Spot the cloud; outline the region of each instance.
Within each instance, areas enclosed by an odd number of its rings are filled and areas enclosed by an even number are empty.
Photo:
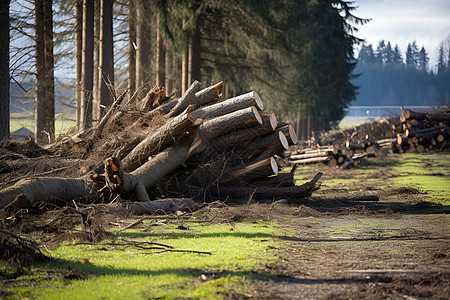
[[[372,19],[368,24],[359,26],[356,35],[375,47],[380,40],[390,41],[392,45],[398,44],[403,54],[406,50],[407,44],[415,40],[420,47],[424,46],[430,57],[430,66],[435,66],[437,59],[437,51],[439,43],[448,37],[450,33],[450,1],[446,0],[358,0],[353,4],[357,7],[353,13],[358,17],[363,18]]]

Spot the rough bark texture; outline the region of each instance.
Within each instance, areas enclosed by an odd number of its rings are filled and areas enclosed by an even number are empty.
[[[245,94],[222,101],[218,103],[201,108],[200,108],[192,112],[193,117],[205,119],[217,117],[226,114],[248,107],[253,106],[257,107],[259,110],[263,110],[263,104],[259,96],[256,92],[250,92]]]
[[[76,109],[76,130],[79,131],[80,129],[81,109],[82,93],[83,93],[82,88],[82,43],[83,5],[83,0],[76,0],[75,5],[75,22],[74,26],[75,42],[75,60],[76,78],[75,87]]]
[[[4,139],[9,137],[10,131],[10,121],[9,123],[10,115],[9,108],[10,92],[9,87],[10,85],[9,68],[9,12],[10,0],[6,0],[1,2],[0,7],[0,28],[3,28],[0,32],[0,141]]]
[[[136,17],[136,13],[135,0],[128,0],[128,22],[129,32],[128,55],[128,92],[133,93],[136,89],[136,47],[137,49],[136,40],[136,22],[135,24]]]
[[[192,107],[188,107],[184,113],[170,120],[165,124],[150,134],[126,156],[122,163],[124,170],[129,172],[135,169],[147,161],[150,156],[165,148],[171,144],[176,142],[178,138],[194,127],[192,126],[197,126],[196,122],[190,115]]]
[[[54,178],[47,178],[24,179],[15,184],[14,186],[6,188],[0,191],[0,210],[11,204],[10,208],[17,209],[30,207],[39,202],[47,202],[51,200],[68,201],[78,198],[89,196],[90,189],[86,184],[84,180],[80,179]]]
[[[201,87],[201,83],[198,81],[194,81],[191,85],[186,91],[181,98],[179,98],[177,103],[176,104],[172,109],[168,115],[168,117],[172,117],[175,116],[180,113],[184,110],[195,101],[195,93],[199,91]]]
[[[157,30],[156,52],[156,85],[159,87],[164,86],[165,82],[166,75],[165,72],[165,60],[166,52],[165,47],[161,33],[159,25],[159,17],[158,17],[156,30]]]
[[[80,115],[80,126],[81,130],[85,130],[92,126],[92,110],[93,88],[93,62],[94,40],[94,0],[83,0],[83,17],[82,50],[82,88],[83,92],[82,95]]]
[[[171,172],[185,161],[189,149],[195,136],[196,130],[193,130],[190,134],[179,143],[158,153],[156,156],[144,163],[137,169],[130,173],[126,173],[118,160],[111,158],[107,159],[105,163],[105,170],[107,170],[107,179],[110,185],[117,193],[126,195],[133,193],[138,201],[148,201],[150,200],[146,190],[152,186],[162,178]]]

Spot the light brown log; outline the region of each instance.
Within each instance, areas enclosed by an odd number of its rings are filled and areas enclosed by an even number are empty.
[[[155,155],[152,159],[146,162],[134,171],[130,173],[125,172],[120,162],[117,158],[108,158],[105,162],[106,178],[109,187],[113,188],[118,194],[125,195],[135,194],[134,195],[138,201],[150,201],[149,197],[146,190],[158,182],[162,178],[171,172],[185,161],[188,152],[197,131],[195,127],[190,134],[180,142]]]
[[[248,182],[252,182],[253,181],[262,179],[272,175],[278,175],[278,166],[275,159],[273,157],[269,157],[255,162],[247,165],[242,168],[225,175],[221,178],[219,182],[222,183],[229,182],[236,179],[241,180]]]
[[[164,88],[165,87],[159,87],[155,86],[148,92],[142,100],[140,104],[141,111],[146,111],[152,107],[153,106],[161,104],[161,102],[163,102],[166,97],[166,92]]]
[[[322,157],[327,157],[331,156],[331,153],[327,151],[317,151],[319,152],[300,154],[292,155],[288,158],[291,160],[299,160],[311,158]]]
[[[149,156],[157,153],[171,144],[175,143],[179,137],[183,135],[194,127],[199,125],[201,120],[195,120],[189,115],[194,107],[190,106],[183,113],[169,120],[155,131],[151,133],[143,140],[123,159],[122,164],[123,169],[127,172],[133,171],[148,160]]]
[[[247,145],[255,138],[262,135],[270,133],[274,131],[276,126],[276,119],[275,114],[269,114],[262,118],[262,124],[257,123],[253,126],[240,128],[236,130],[220,136],[211,141],[211,143],[207,146],[216,150],[217,151],[230,150],[238,146],[242,146]]]
[[[0,193],[0,209],[4,208],[10,204],[12,209],[28,208],[39,202],[47,202],[52,200],[69,201],[76,198],[88,197],[90,190],[86,183],[83,179],[73,179],[54,177],[41,177],[43,178],[25,179],[21,180],[12,186],[1,190]],[[15,204],[11,204],[14,200]]]
[[[326,162],[331,159],[330,157],[326,156],[324,157],[318,157],[303,159],[298,160],[294,160],[290,161],[291,163],[304,164],[311,164],[323,162]]]
[[[298,141],[298,138],[294,128],[290,123],[279,128],[279,130],[283,132],[285,135],[288,141],[289,145],[296,145]]]
[[[207,103],[214,101],[218,99],[222,96],[223,85],[222,81],[218,83],[202,90],[198,91],[194,94],[188,90],[185,97],[180,98],[176,106],[170,111],[169,116],[170,117],[176,116],[178,114],[189,105],[193,105],[196,109]]]
[[[179,114],[185,110],[188,106],[195,102],[196,98],[196,97],[195,93],[199,91],[201,87],[201,83],[200,82],[196,80],[191,85],[182,96],[178,100],[176,104],[171,110],[168,114],[168,117],[173,117]]]
[[[201,139],[206,140],[210,140],[226,132],[236,128],[240,128],[252,126],[256,124],[262,124],[262,119],[257,109],[253,106],[246,108],[215,118],[206,121],[200,126],[198,134]]]
[[[246,159],[254,158],[264,152],[267,153],[260,158],[261,159],[265,157],[271,156],[281,151],[289,149],[289,145],[285,135],[282,131],[276,130],[275,132],[262,136],[256,138],[250,143],[245,147],[236,151],[240,156]]]
[[[254,106],[260,110],[263,110],[263,104],[259,96],[256,92],[250,92],[245,94],[228,99],[212,105],[207,106],[197,109],[192,112],[192,116],[195,118],[199,118],[206,119],[212,118],[227,114],[247,107]]]

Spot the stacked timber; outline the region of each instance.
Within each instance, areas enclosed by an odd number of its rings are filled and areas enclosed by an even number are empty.
[[[93,128],[63,139],[47,148],[62,156],[81,156],[86,162],[84,177],[71,179],[63,178],[29,180],[0,191],[0,208],[5,207],[21,194],[32,205],[45,195],[68,201],[81,197],[85,194],[94,194],[98,202],[113,201],[118,198],[147,203],[155,198],[188,198],[203,202],[217,199],[295,197],[306,197],[319,188],[321,173],[305,184],[297,186],[294,179],[294,167],[290,173],[281,173],[275,157],[283,155],[289,146],[297,143],[297,137],[292,126],[278,121],[274,113],[265,110],[259,95],[254,91],[228,99],[221,99],[223,86],[221,82],[205,88],[196,80],[179,99],[169,101],[163,88],[154,87],[140,100],[141,89],[127,96],[125,92],[116,98],[113,104]],[[39,186],[39,194],[33,194],[33,188]],[[78,190],[72,191],[71,186]]]
[[[450,113],[446,112],[431,112],[425,113],[412,111],[405,109],[400,117],[403,131],[397,134],[396,145],[400,148],[402,152],[414,152],[421,153],[431,151],[441,151],[448,148],[450,139]]]

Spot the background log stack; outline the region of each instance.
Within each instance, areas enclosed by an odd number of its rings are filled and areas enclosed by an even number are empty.
[[[292,164],[307,164],[322,163],[334,167],[347,168],[358,165],[368,157],[382,157],[387,154],[408,152],[419,153],[431,151],[442,151],[449,148],[450,128],[450,115],[448,111],[422,113],[404,109],[401,116],[382,120],[343,130],[326,132],[316,132],[310,141],[301,141],[295,146],[291,147],[288,160]]]

